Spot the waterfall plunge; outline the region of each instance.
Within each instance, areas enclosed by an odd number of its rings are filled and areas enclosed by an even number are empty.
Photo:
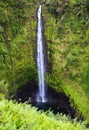
[[[43,32],[42,18],[42,13],[41,4],[38,9],[37,16],[38,20],[37,35],[37,63],[38,73],[39,85],[38,83],[39,87],[39,91],[37,95],[37,102],[46,102],[46,89],[45,85],[46,87],[45,82],[45,66],[44,59],[43,44],[43,35],[42,30]]]

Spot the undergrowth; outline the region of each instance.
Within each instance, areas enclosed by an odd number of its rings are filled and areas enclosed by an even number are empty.
[[[75,120],[71,120],[67,117],[65,115],[59,114],[55,115],[51,112],[50,111],[46,112],[36,111],[38,110],[34,107],[31,107],[31,105],[23,104],[13,103],[13,101],[9,101],[5,99],[1,96],[0,97],[0,130],[26,130],[24,129],[29,130],[89,130],[88,128],[86,128],[85,124],[87,123],[83,122],[77,122],[75,118]]]

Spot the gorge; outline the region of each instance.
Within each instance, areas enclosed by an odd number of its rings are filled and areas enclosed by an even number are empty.
[[[37,28],[37,57],[36,55],[38,74],[38,86],[37,83],[32,83],[30,87],[30,84],[24,85],[26,86],[21,87],[21,89],[18,89],[16,93],[14,98],[19,102],[19,101],[22,102],[26,102],[33,105],[34,106],[35,106],[39,109],[37,110],[42,110],[46,111],[50,109],[50,110],[54,112],[53,113],[57,114],[58,113],[62,113],[68,115],[72,118],[75,118],[75,114],[76,114],[75,110],[70,106],[70,102],[68,97],[63,93],[58,93],[48,85],[47,87],[45,77],[46,73],[46,69],[45,65],[48,63],[45,63],[45,57],[46,59],[44,52],[45,52],[43,34],[44,34],[42,18],[42,6],[40,5],[37,11],[37,17],[38,21]]]
[[[55,128],[64,130],[68,129],[81,130],[81,129],[86,130],[85,123],[86,122],[88,128],[89,120],[89,57],[89,4],[88,0],[49,0],[0,0],[0,118],[0,129],[23,129],[33,129],[37,130],[41,129],[45,130],[50,129],[55,129]],[[47,111],[49,113],[50,119],[48,119]],[[35,110],[37,112],[34,114]],[[56,117],[54,120],[54,116]],[[58,126],[56,125],[58,122]],[[49,109],[51,112],[50,114]],[[85,122],[82,122],[84,120]]]

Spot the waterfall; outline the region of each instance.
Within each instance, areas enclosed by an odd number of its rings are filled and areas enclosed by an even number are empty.
[[[37,102],[46,102],[46,88],[45,85],[46,87],[45,82],[45,65],[44,60],[45,56],[44,58],[43,44],[43,33],[41,32],[43,32],[42,17],[42,9],[41,4],[38,9],[37,16],[38,20],[37,35],[37,62],[38,74],[38,78],[39,82],[38,83],[39,87],[39,91],[37,95]]]

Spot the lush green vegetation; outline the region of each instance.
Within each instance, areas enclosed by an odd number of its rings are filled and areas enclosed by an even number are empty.
[[[89,124],[89,63],[89,1],[87,0],[41,0],[43,7],[43,14],[45,33],[45,37],[47,46],[48,70],[47,76],[47,80],[50,86],[56,89],[58,92],[63,91],[66,95],[70,96],[71,104],[72,105],[77,108],[84,118]],[[28,0],[0,0],[0,93],[3,93],[5,96],[7,98],[15,92],[18,87],[29,82],[37,82],[37,72],[35,63],[36,33],[36,27],[37,23],[36,16],[36,11],[40,1]],[[22,130],[26,129],[41,130],[41,129],[45,130],[49,129],[52,130],[56,129],[60,130],[86,130],[84,123],[80,123],[69,121],[67,117],[59,115],[55,116],[50,112],[49,116],[44,113],[39,113],[33,108],[25,104],[13,104],[12,101],[9,102],[4,99],[0,101],[0,130],[13,130],[18,129]]]
[[[28,81],[30,82],[34,80],[35,82],[37,79],[37,77],[35,63],[34,57],[35,53],[34,51],[35,47],[35,39],[36,35],[35,31],[36,27],[36,10],[37,8],[35,4],[37,2],[32,2],[28,0],[26,1],[21,1],[7,0],[5,1],[1,0],[0,3],[0,91],[4,92],[5,95],[10,95],[22,84],[24,84],[28,82]],[[2,91],[4,87],[6,90]],[[7,94],[7,89],[8,89],[8,93]],[[3,86],[2,84],[3,82]]]
[[[68,129],[73,130],[87,130],[89,129],[85,127],[85,122],[79,123],[76,121],[76,118],[74,121],[70,121],[70,119],[64,115],[59,114],[55,115],[51,112],[47,112],[45,113],[41,112],[37,112],[36,108],[32,108],[30,105],[24,104],[19,104],[15,103],[15,104],[11,101],[8,102],[8,101],[4,99],[0,96],[0,130],[26,130],[24,129],[29,130],[70,130]]]
[[[86,0],[77,0],[79,1],[73,0],[51,0],[47,0],[46,3],[47,7],[44,11],[48,9],[49,13],[48,15],[45,11],[44,17],[45,21],[45,31],[48,48],[48,59],[50,63],[51,61],[52,66],[51,73],[48,73],[47,78],[49,83],[51,87],[55,88],[58,92],[63,91],[68,95],[69,95],[71,100],[73,99],[75,105],[82,114],[87,121],[89,122],[89,95],[89,32],[89,10],[88,1]],[[49,60],[50,58],[51,56],[51,60]]]

